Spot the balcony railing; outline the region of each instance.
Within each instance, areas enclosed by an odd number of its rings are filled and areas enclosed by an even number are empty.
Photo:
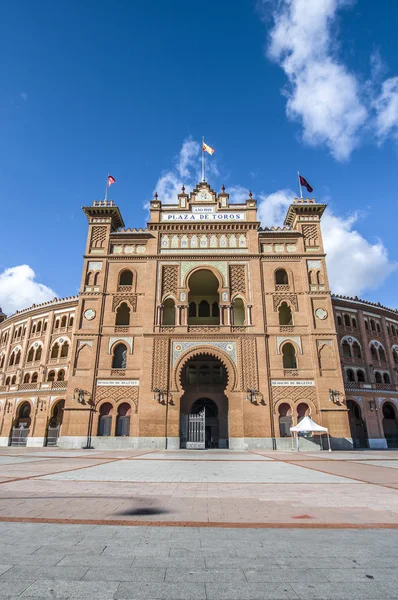
[[[67,385],[67,381],[55,381],[51,382],[43,382],[25,383],[6,385],[0,386],[0,392],[17,391],[22,391],[40,389],[46,390],[59,389],[66,389]]]
[[[394,384],[380,383],[351,382],[345,382],[344,386],[346,390],[358,390],[358,389],[366,391],[370,391],[374,390],[381,391],[398,391],[398,386]]]

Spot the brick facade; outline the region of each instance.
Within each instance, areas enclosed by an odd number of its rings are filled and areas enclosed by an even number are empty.
[[[208,443],[219,447],[242,448],[288,448],[292,442],[284,433],[306,414],[329,429],[334,448],[351,448],[351,436],[339,353],[341,332],[337,335],[319,222],[326,207],[311,200],[294,200],[288,209],[284,228],[261,228],[257,219],[256,202],[251,196],[242,204],[231,204],[224,190],[218,195],[203,181],[189,194],[179,193],[176,205],[164,205],[157,197],[150,203],[150,219],[146,229],[125,229],[120,211],[112,201],[97,202],[83,209],[89,223],[80,292],[76,298],[58,300],[21,311],[0,323],[0,441],[8,445],[13,429],[28,429],[27,444],[44,445],[49,427],[60,426],[59,446],[134,447],[177,448],[184,443],[184,417],[206,406],[206,434]],[[36,342],[42,346],[41,357],[36,361]],[[63,381],[57,381],[60,369],[64,371]],[[53,415],[54,408],[61,399],[60,410]],[[10,357],[19,353],[18,364]],[[37,381],[31,382],[33,373],[37,371]]]

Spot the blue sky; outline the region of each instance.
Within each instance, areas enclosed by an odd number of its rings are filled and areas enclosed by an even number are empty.
[[[224,183],[235,200],[251,189],[260,202],[263,225],[272,225],[281,220],[287,204],[297,192],[297,169],[312,183],[316,200],[330,203],[325,224],[331,279],[335,290],[397,307],[396,185],[398,136],[398,56],[395,43],[398,5],[394,0],[383,0],[381,7],[371,0],[280,0],[232,2],[227,0],[119,1],[17,1],[3,5],[1,38],[0,151],[3,226],[0,241],[0,304],[10,311],[57,294],[60,298],[78,292],[87,225],[80,207],[102,198],[108,171],[118,180],[110,194],[120,207],[127,226],[144,226],[146,216],[145,204],[159,188],[165,198],[184,181],[186,185],[196,184],[201,135],[216,149],[208,179],[216,190]]]

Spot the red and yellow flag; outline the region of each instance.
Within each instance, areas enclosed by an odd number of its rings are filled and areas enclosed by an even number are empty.
[[[204,142],[203,141],[202,150],[205,151],[211,155],[215,152],[215,150]]]

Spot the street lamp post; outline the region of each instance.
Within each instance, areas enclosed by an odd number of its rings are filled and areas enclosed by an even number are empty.
[[[165,405],[166,410],[165,419],[165,448],[167,451],[168,445],[168,410],[169,404],[172,405],[174,404],[171,396],[169,400],[169,394],[168,390],[165,390],[161,388],[154,388],[153,393],[153,400],[156,400],[160,404]]]
[[[96,412],[96,407],[98,403],[96,403],[93,401],[89,392],[80,388],[75,388],[72,400],[82,405],[89,405],[89,417],[87,437],[86,446],[82,449],[95,449],[91,444],[94,413]],[[86,402],[85,396],[88,396],[88,400]]]

